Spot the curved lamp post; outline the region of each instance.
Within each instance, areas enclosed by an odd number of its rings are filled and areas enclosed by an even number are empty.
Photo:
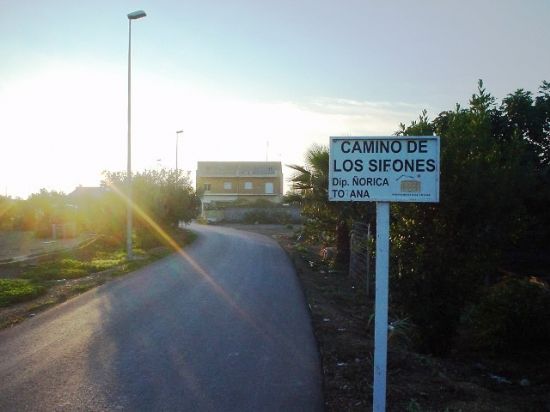
[[[127,234],[126,239],[127,255],[127,259],[132,259],[132,180],[131,157],[131,26],[132,20],[136,20],[145,17],[146,13],[142,10],[138,10],[128,14],[129,28],[128,59],[128,127],[127,163]]]

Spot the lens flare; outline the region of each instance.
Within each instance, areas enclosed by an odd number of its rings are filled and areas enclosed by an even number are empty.
[[[159,225],[138,205],[126,196],[126,194],[114,184],[108,182],[108,186],[131,207],[137,217],[141,219],[156,233],[177,253],[189,263],[204,279],[213,289],[217,293],[225,300],[228,305],[257,330],[260,331],[261,329],[256,321],[236,303],[232,297],[216,282],[214,278],[195,261],[189,254],[185,252],[171,236]]]

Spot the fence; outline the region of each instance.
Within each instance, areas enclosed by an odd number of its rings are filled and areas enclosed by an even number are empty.
[[[364,275],[366,279],[366,292],[367,296],[370,296],[371,284],[371,262],[372,252],[371,247],[372,243],[371,238],[371,229],[370,224],[357,222],[352,225],[350,240],[350,254],[349,275],[355,278],[359,279]]]

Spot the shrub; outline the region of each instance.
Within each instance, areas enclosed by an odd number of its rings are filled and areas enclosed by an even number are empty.
[[[58,272],[54,272],[53,277],[50,278],[53,279],[74,279],[83,277],[88,275],[89,274],[88,270],[81,268],[61,268]]]
[[[48,280],[71,279],[83,277],[89,274],[89,269],[86,263],[73,259],[62,259],[58,261],[53,261],[41,264],[26,271],[22,276],[23,278],[40,281]]]
[[[291,217],[288,213],[284,212],[264,210],[253,210],[246,213],[243,218],[243,222],[251,224],[255,223],[270,224],[285,224],[291,222]]]
[[[83,262],[70,258],[66,258],[59,261],[59,266],[64,269],[81,269],[85,267],[87,265]]]
[[[166,242],[162,240],[161,236],[152,230],[148,228],[138,228],[136,231],[134,246],[147,250],[156,247],[163,245]]]
[[[37,285],[28,280],[22,279],[0,279],[0,307],[32,299],[44,293],[47,290],[43,286]]]
[[[479,347],[492,350],[497,353],[512,352],[518,352],[526,350],[540,349],[550,344],[550,291],[541,285],[525,279],[507,278],[490,288],[474,310],[472,316],[472,324],[474,340]]]
[[[96,272],[97,271],[102,271],[118,265],[124,262],[124,258],[114,259],[110,259],[106,258],[108,259],[94,259],[89,263],[89,267],[92,271]]]

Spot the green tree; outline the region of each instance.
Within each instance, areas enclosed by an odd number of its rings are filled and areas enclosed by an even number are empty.
[[[5,231],[13,229],[16,222],[16,208],[17,202],[9,197],[0,196],[0,230]]]
[[[74,210],[70,206],[67,197],[64,193],[55,191],[49,191],[45,189],[41,189],[39,193],[33,193],[25,201],[18,201],[16,205],[17,213],[14,226],[21,230],[33,230],[40,237],[50,237],[52,232],[51,224],[61,224],[70,221],[74,214]]]
[[[168,170],[164,169],[159,171],[145,171],[134,175],[132,179],[132,202],[136,209],[135,218],[135,227],[138,232],[143,234],[151,231],[151,221],[163,228],[176,227],[179,222],[188,222],[198,214],[198,200],[188,176],[184,175],[182,171]],[[125,204],[124,200],[126,173],[119,173],[106,172],[102,184],[111,190],[111,207],[122,212],[116,214],[125,216]]]
[[[479,80],[477,92],[472,95],[468,107],[464,108],[457,104],[454,110],[444,111],[433,120],[429,119],[426,110],[408,126],[402,123],[396,134],[400,136],[439,135],[441,146],[440,204],[393,203],[391,236],[392,248],[392,309],[413,320],[419,331],[419,346],[421,350],[438,354],[448,354],[466,307],[477,304],[485,292],[483,284],[518,252],[548,254],[550,241],[550,172],[549,159],[550,109],[550,84],[544,81],[535,99],[530,92],[519,90],[507,96],[500,105]],[[306,230],[322,239],[334,240],[338,222],[347,224],[355,219],[373,222],[373,203],[332,203],[327,200],[329,160],[328,148],[314,145],[305,155],[305,166],[291,165],[296,172],[291,181],[302,202]]]
[[[502,135],[508,137],[521,135],[529,144],[531,159],[537,166],[535,171],[536,185],[525,200],[529,215],[531,216],[529,229],[527,233],[528,243],[537,247],[550,244],[550,231],[546,229],[550,226],[550,215],[547,211],[550,203],[550,82],[543,81],[538,94],[534,99],[531,92],[520,89],[504,98],[500,109],[502,116]]]
[[[433,353],[444,354],[450,350],[465,305],[475,300],[486,276],[495,273],[502,262],[502,252],[517,244],[528,224],[529,219],[525,200],[534,187],[536,165],[531,155],[528,142],[518,133],[506,133],[506,140],[495,135],[495,120],[504,115],[496,108],[494,98],[486,91],[480,81],[477,93],[472,96],[469,108],[463,110],[458,104],[455,110],[441,113],[433,122],[429,122],[425,112],[416,123],[399,131],[404,135],[419,135],[419,129],[427,134],[434,132],[441,137],[441,153],[440,204],[393,204],[392,250],[396,263],[393,267],[394,303],[412,317],[420,332],[420,349]]]
[[[103,184],[101,188],[90,188],[93,190],[82,190],[75,193],[70,196],[70,200],[76,211],[76,221],[79,231],[88,232],[93,232],[109,236],[116,242],[122,243],[124,238],[124,233],[126,221],[126,210],[125,203],[115,191]]]
[[[335,242],[336,248],[336,262],[342,266],[348,265],[350,252],[349,233],[350,209],[348,205],[338,204],[328,201],[329,152],[327,146],[313,145],[307,151],[305,155],[305,165],[289,165],[295,172],[291,179],[293,190],[301,196],[302,202],[302,214],[306,217],[305,228],[308,235],[327,243]]]
[[[539,159],[542,167],[550,167],[550,82],[543,81],[540,87],[538,96],[534,99],[531,92],[520,89],[504,98],[502,104],[501,109],[507,120],[508,134],[519,133],[531,144]]]
[[[333,213],[327,210],[328,189],[329,153],[327,147],[315,144],[307,150],[305,157],[305,165],[289,165],[295,172],[289,181],[291,181],[293,190],[301,196],[304,215],[318,220],[320,225],[326,225],[325,230],[331,230],[330,227],[334,227],[336,220]]]

